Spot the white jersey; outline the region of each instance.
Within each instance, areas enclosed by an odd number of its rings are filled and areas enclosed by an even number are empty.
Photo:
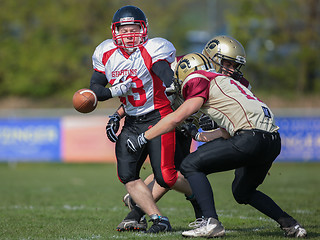
[[[170,63],[174,61],[176,51],[172,43],[162,38],[154,38],[149,40],[141,46],[137,48],[131,55],[127,54],[124,50],[116,46],[111,39],[106,40],[97,47],[92,57],[93,64],[93,68],[97,71],[104,73],[109,83],[113,85],[123,81],[128,78],[132,78],[132,86],[126,97],[120,97],[121,101],[124,105],[126,113],[131,116],[142,115],[150,112],[156,109],[160,109],[167,106],[170,106],[170,103],[165,92],[165,85],[151,70],[153,64],[158,61],[164,60]]]

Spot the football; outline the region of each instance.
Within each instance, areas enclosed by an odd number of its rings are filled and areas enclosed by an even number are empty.
[[[97,98],[95,94],[92,90],[88,89],[81,89],[77,91],[76,91],[73,96],[73,105],[75,109],[79,112],[84,113],[88,113],[93,111],[97,106]]]

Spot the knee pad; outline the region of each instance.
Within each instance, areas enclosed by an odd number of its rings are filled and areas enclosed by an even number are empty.
[[[121,183],[125,184],[132,181],[139,179],[131,175],[118,175],[118,177]]]
[[[174,169],[163,169],[161,175],[155,174],[155,178],[157,182],[161,187],[166,188],[170,188],[176,183],[178,176],[178,172]]]

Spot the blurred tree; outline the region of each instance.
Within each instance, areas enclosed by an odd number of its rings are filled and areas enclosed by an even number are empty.
[[[88,87],[92,70],[91,57],[96,46],[105,39],[111,37],[110,24],[115,11],[125,5],[136,5],[144,11],[149,21],[149,37],[163,37],[174,43],[178,55],[183,54],[190,50],[190,43],[187,38],[189,31],[195,30],[209,33],[207,41],[215,34],[227,33],[241,41],[247,50],[248,60],[246,71],[249,79],[255,79],[253,84],[255,88],[295,90],[299,93],[320,91],[319,72],[319,23],[319,9],[320,1],[316,0],[299,1],[273,0],[268,1],[256,0],[244,0],[224,2],[216,0],[164,0],[160,1],[152,0],[94,0],[57,0],[53,1],[27,0],[5,1],[1,1],[0,16],[0,90],[1,96],[23,96],[37,98],[42,98],[62,96],[68,101],[76,89]]]
[[[276,0],[265,1],[259,0],[242,0],[237,2],[231,1],[234,7],[226,10],[226,19],[229,24],[230,30],[230,34],[236,37],[239,41],[243,43],[247,51],[248,59],[248,68],[252,79],[257,80],[253,84],[259,88],[263,88],[268,91],[277,89],[284,90],[290,90],[298,94],[319,92],[320,88],[320,76],[318,66],[320,66],[320,1],[316,0],[304,0],[306,1],[293,0],[289,1],[285,0],[280,1]]]
[[[44,98],[57,95],[68,97],[78,88],[88,87],[92,71],[91,57],[96,46],[105,39],[110,38],[111,34],[110,28],[113,15],[117,9],[125,5],[136,5],[144,10],[150,22],[150,37],[159,36],[166,38],[173,42],[181,49],[185,46],[185,34],[193,24],[182,28],[178,19],[187,20],[182,18],[187,10],[187,4],[192,1],[178,0],[174,2],[168,0],[162,1],[135,1],[99,0],[95,1],[87,0],[71,0],[67,1],[61,0],[50,1],[32,0],[18,0],[16,1],[1,1],[0,16],[0,62],[0,90],[1,96],[24,96],[38,98]]]

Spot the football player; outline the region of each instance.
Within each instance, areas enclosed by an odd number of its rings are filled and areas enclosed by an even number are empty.
[[[246,54],[243,45],[232,37],[221,35],[223,36],[217,36],[208,41],[203,50],[203,54],[210,58],[215,60],[216,64],[214,67],[217,71],[228,76],[231,76],[237,80],[247,88],[251,89],[249,82],[244,77],[240,70],[240,69],[246,62]],[[175,165],[178,170],[182,160],[190,153],[191,139],[190,134],[188,137],[187,131],[198,131],[194,128],[200,128],[204,131],[208,131],[218,128],[217,124],[207,115],[198,113],[193,115],[187,122],[178,126],[176,130],[176,144]],[[153,196],[157,202],[169,189],[163,188],[156,183],[152,173],[145,181],[153,191]],[[119,223],[118,229],[127,230],[137,230],[146,228],[146,222],[141,214],[141,221],[130,219],[130,224],[126,223],[126,229],[122,228],[124,222]],[[115,120],[111,118],[108,123],[106,132],[109,139],[115,142],[117,138],[116,133],[118,131],[120,118]],[[177,109],[184,101],[179,94],[176,94],[175,88],[171,86],[166,91],[169,96],[173,110]],[[198,205],[194,196],[186,196],[186,199],[190,201],[194,209],[195,217],[198,218],[202,216],[202,213]],[[128,206],[131,211],[135,212],[136,205],[128,193],[122,198],[126,206]],[[178,56],[170,67],[174,70],[177,63],[183,56]],[[129,216],[133,214],[130,212]]]
[[[123,201],[128,208],[131,210],[127,216],[121,222],[117,227],[117,231],[144,231],[147,227],[147,222],[145,218],[144,213],[136,204],[128,193],[123,197]],[[192,138],[186,131],[182,125],[176,128],[176,139],[174,161],[175,168],[178,170],[182,160],[190,153]],[[106,134],[110,141],[115,142],[118,140],[117,132],[119,129],[121,118],[125,117],[124,107],[120,106],[112,116],[111,115],[106,127]],[[166,193],[171,189],[165,188],[159,185],[155,179],[154,174],[150,174],[144,181],[151,191],[156,202]],[[175,90],[172,86],[165,89],[174,111],[183,101],[179,96],[175,94]],[[186,199],[192,204],[196,218],[203,217],[199,206],[193,194],[189,196],[185,194]],[[201,114],[197,114],[187,121],[194,122],[199,128],[199,117],[201,120]],[[176,62],[183,56],[178,56],[171,66],[174,69]],[[204,123],[208,126],[209,124],[207,119],[204,119]]]
[[[95,93],[99,101],[103,101],[113,97],[120,97],[126,117],[124,125],[116,143],[117,172],[119,178],[132,198],[150,218],[153,224],[146,232],[154,233],[172,230],[168,218],[163,216],[155,203],[151,192],[139,176],[141,167],[148,154],[157,183],[164,188],[171,188],[184,193],[188,196],[193,195],[190,186],[185,178],[177,172],[174,165],[175,143],[175,130],[170,132],[147,143],[145,148],[139,149],[135,154],[129,155],[126,148],[126,139],[130,136],[138,136],[172,111],[169,100],[165,92],[166,86],[171,86],[173,73],[169,63],[174,61],[176,51],[172,43],[165,39],[161,38],[148,39],[148,24],[146,16],[142,10],[134,6],[125,6],[116,11],[112,20],[112,39],[107,39],[97,46],[92,57],[94,71],[91,78],[90,87]],[[120,118],[117,114],[111,118],[116,119]],[[113,86],[109,88],[105,88],[108,83]]]
[[[127,140],[128,151],[134,153],[152,139],[173,129],[194,113],[200,111],[210,116],[221,127],[211,132],[195,132],[191,133],[195,140],[207,142],[185,158],[181,163],[180,170],[189,182],[200,206],[204,217],[197,220],[192,224],[195,229],[182,232],[184,237],[219,237],[225,235],[225,230],[219,219],[215,208],[212,188],[207,178],[208,174],[235,169],[235,176],[232,186],[233,197],[240,204],[248,204],[267,216],[279,223],[286,236],[299,238],[306,237],[307,232],[295,219],[284,211],[267,195],[257,190],[258,186],[263,183],[265,177],[281,150],[281,139],[278,131],[279,127],[275,123],[273,114],[269,107],[259,99],[247,88],[232,78],[215,72],[202,70],[207,63],[205,55],[193,54],[187,55],[180,60],[176,68],[176,82],[179,88],[179,92],[185,101],[178,109],[165,117],[154,126],[143,133],[137,138],[130,136]]]

